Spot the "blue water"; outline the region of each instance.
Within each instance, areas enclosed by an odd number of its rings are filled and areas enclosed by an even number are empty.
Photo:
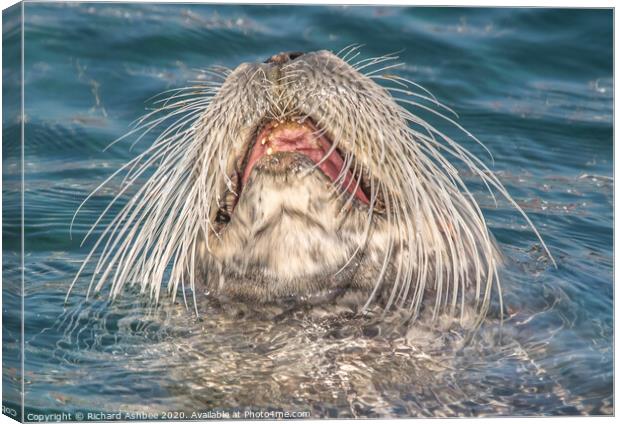
[[[25,3],[25,263],[24,370],[20,371],[19,289],[20,285],[19,175],[17,139],[20,125],[14,120],[4,120],[3,380],[5,405],[18,409],[23,374],[26,413],[105,411],[182,412],[188,419],[193,411],[254,409],[309,412],[311,417],[342,417],[613,414],[613,255],[613,147],[612,10],[237,6]],[[200,70],[215,64],[232,68],[245,61],[261,61],[280,51],[338,50],[352,43],[363,43],[362,56],[369,57],[399,51],[402,68],[391,71],[420,84],[459,114],[461,124],[483,141],[493,154],[493,161],[470,140],[434,116],[426,118],[484,159],[535,223],[558,263],[554,269],[530,229],[506,201],[495,202],[473,179],[471,186],[508,261],[501,275],[507,312],[500,341],[498,317],[490,317],[471,342],[421,326],[405,331],[390,330],[389,322],[369,328],[356,317],[343,321],[303,315],[276,321],[260,314],[204,309],[198,319],[181,304],[166,303],[153,312],[137,293],[128,292],[112,305],[103,297],[84,303],[85,282],[79,282],[67,306],[63,303],[68,287],[89,249],[79,241],[116,191],[114,186],[96,195],[77,218],[72,239],[69,234],[70,219],[82,200],[106,177],[149,144],[147,139],[130,151],[131,140],[103,151],[105,146],[128,130],[130,123],[145,112],[145,101],[153,95],[200,78]]]

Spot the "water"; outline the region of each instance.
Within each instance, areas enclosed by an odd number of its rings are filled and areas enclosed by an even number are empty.
[[[27,3],[25,9],[25,158],[25,391],[26,413],[126,411],[152,413],[175,410],[189,418],[194,411],[270,410],[307,412],[313,417],[613,414],[612,157],[612,11],[598,10],[236,6]],[[336,51],[352,43],[362,43],[365,58],[397,51],[405,65],[395,72],[424,86],[459,114],[461,124],[481,139],[494,154],[493,169],[538,227],[559,265],[552,268],[531,231],[510,205],[500,200],[497,206],[479,184],[471,185],[508,260],[502,278],[507,313],[500,341],[498,316],[491,316],[470,342],[460,332],[428,328],[423,322],[407,331],[389,318],[382,321],[327,313],[319,308],[274,319],[278,311],[244,304],[224,309],[201,301],[201,318],[197,318],[181,304],[166,303],[153,312],[138,294],[129,292],[112,305],[103,297],[82,303],[86,285],[81,281],[66,307],[62,306],[66,290],[88,250],[79,240],[114,193],[114,187],[96,196],[79,216],[71,239],[68,226],[78,205],[103,179],[148,144],[148,139],[133,150],[123,142],[104,152],[102,148],[127,130],[131,122],[144,113],[146,99],[164,90],[181,86],[201,75],[198,70],[213,65],[233,67],[244,61],[261,61],[278,51],[330,49]],[[12,323],[20,307],[19,229],[18,168],[10,159],[20,150],[4,141],[4,359],[3,368],[4,404],[17,409],[20,383],[19,324]],[[4,120],[5,140],[20,134],[16,122]],[[461,134],[450,133],[482,157],[485,153]],[[429,116],[431,122],[450,132],[449,125]]]

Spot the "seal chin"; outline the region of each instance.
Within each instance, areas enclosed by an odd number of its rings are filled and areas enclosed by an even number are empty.
[[[353,253],[352,247],[359,243],[359,227],[349,224],[356,221],[351,215],[363,216],[362,199],[357,202],[359,207],[346,207],[345,202],[334,187],[330,168],[337,159],[328,157],[326,166],[316,165],[319,160],[318,153],[289,150],[273,151],[260,155],[256,152],[265,144],[256,144],[250,154],[242,181],[242,190],[229,220],[219,234],[219,240],[211,246],[211,255],[220,265],[223,277],[210,282],[209,289],[231,296],[267,300],[289,296],[306,295],[328,289],[332,290],[350,283],[352,269],[358,262],[354,262],[346,269],[347,261]]]
[[[351,153],[339,149],[336,143],[308,117],[269,121],[258,128],[231,180],[233,184],[221,204],[216,221],[218,238],[210,247],[209,257],[217,264],[218,274],[217,283],[206,277],[210,289],[224,295],[265,300],[284,297],[298,298],[350,286],[360,261],[353,260],[357,247],[364,243],[364,235],[360,228],[368,215],[381,214],[375,196],[371,206],[368,184],[363,172],[348,165],[354,161]]]

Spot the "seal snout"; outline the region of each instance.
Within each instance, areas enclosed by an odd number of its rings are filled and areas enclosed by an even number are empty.
[[[156,300],[162,287],[174,295],[188,284],[193,293],[202,282],[209,296],[237,297],[266,301],[294,298],[302,299],[326,290],[362,291],[369,295],[363,310],[373,302],[407,308],[415,319],[431,299],[433,317],[445,310],[456,317],[472,297],[482,317],[489,308],[501,258],[480,208],[450,158],[460,162],[489,187],[494,187],[516,205],[499,180],[476,157],[415,113],[413,106],[444,116],[420,100],[429,99],[416,84],[401,77],[386,75],[384,63],[397,57],[385,56],[357,60],[356,44],[337,55],[327,51],[277,53],[262,63],[244,63],[232,71],[216,71],[225,81],[178,89],[158,111],[150,111],[140,122],[146,133],[170,121],[151,147],[116,172],[125,172],[123,189],[103,212],[102,217],[129,187],[150,173],[147,180],[107,225],[87,259],[100,256],[92,277],[98,291],[108,281],[113,297],[122,292],[123,285],[136,282]],[[394,84],[382,86],[378,80]]]

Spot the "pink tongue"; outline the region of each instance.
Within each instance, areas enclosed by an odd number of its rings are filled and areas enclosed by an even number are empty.
[[[250,154],[242,179],[243,186],[247,182],[254,166],[264,155],[279,152],[298,152],[307,156],[316,164],[324,158],[331,146],[330,142],[324,135],[318,135],[318,130],[308,123],[300,124],[292,122],[287,122],[282,124],[272,123],[267,125],[259,134]],[[319,164],[318,168],[334,182],[343,166],[344,160],[335,149]],[[353,178],[352,173],[347,169],[343,185],[351,195],[355,190],[355,196],[368,205],[369,200]]]

